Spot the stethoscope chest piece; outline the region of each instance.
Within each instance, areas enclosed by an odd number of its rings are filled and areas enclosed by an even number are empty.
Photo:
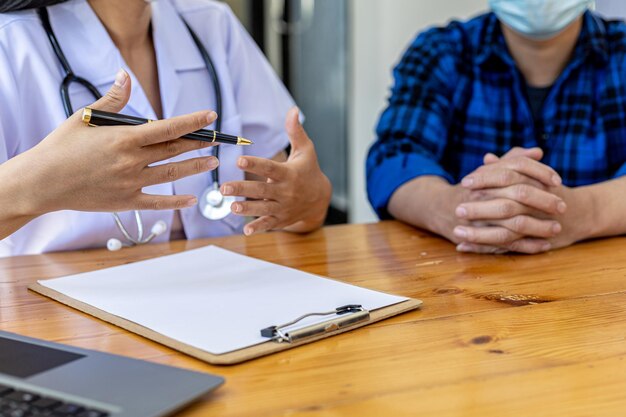
[[[235,197],[229,196],[224,196],[219,190],[216,183],[212,187],[208,187],[203,193],[199,201],[198,206],[201,213],[204,217],[210,220],[221,220],[228,216],[231,212],[231,205],[236,201]]]

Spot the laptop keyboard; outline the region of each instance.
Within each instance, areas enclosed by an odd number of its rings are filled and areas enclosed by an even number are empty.
[[[106,417],[110,415],[106,412],[86,408],[79,405],[70,403],[50,397],[45,396],[41,396],[37,394],[16,389],[0,384],[0,417],[38,417],[42,416],[59,417]]]

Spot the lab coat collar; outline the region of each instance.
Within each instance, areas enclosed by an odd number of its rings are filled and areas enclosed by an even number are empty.
[[[169,0],[160,0],[152,3],[152,18],[154,43],[157,54],[157,62],[159,70],[159,79],[163,111],[163,116],[167,118],[177,116],[176,110],[181,88],[178,72],[205,68],[205,64],[199,51],[181,16]]]
[[[160,0],[151,3],[153,10],[153,31],[155,38],[155,42],[159,42],[162,47],[162,51],[167,57],[177,71],[195,70],[205,68],[205,64],[200,53],[193,40],[180,14],[176,9],[170,0]]]
[[[112,83],[119,68],[125,68],[130,75],[133,85],[130,101],[127,106],[133,110],[136,114],[151,118],[155,117],[148,100],[134,75],[127,66],[103,25],[86,0],[73,0],[49,8],[51,23],[63,50],[75,74],[85,78],[95,85],[103,94]],[[176,72],[205,67],[202,58],[180,16],[169,0],[160,0],[152,3],[153,15],[152,21],[164,114],[165,117],[172,117],[178,98],[179,82]]]

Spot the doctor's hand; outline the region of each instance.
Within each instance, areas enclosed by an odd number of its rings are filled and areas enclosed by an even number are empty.
[[[194,158],[179,162],[152,166],[152,164],[209,145],[202,142],[178,139],[183,135],[204,127],[216,119],[215,112],[204,111],[138,126],[88,127],[81,120],[81,111],[72,116],[34,148],[10,160],[21,180],[34,185],[32,195],[38,197],[27,200],[21,210],[29,215],[37,215],[57,210],[108,211],[179,209],[197,204],[196,196],[189,195],[164,196],[144,194],[141,188],[156,184],[170,182],[184,177],[208,171],[217,167],[218,161],[213,157]],[[120,70],[112,87],[103,98],[93,104],[93,108],[117,113],[125,106],[130,96],[131,82],[127,73]]]
[[[248,201],[236,202],[232,204],[231,209],[237,215],[259,217],[244,227],[245,235],[279,229],[294,232],[303,233],[318,229],[324,222],[332,193],[332,188],[330,182],[320,169],[313,143],[309,138],[299,121],[299,111],[295,107],[287,115],[286,128],[291,144],[291,153],[285,162],[249,156],[241,156],[238,161],[238,166],[247,173],[260,177],[264,181],[236,181],[223,184],[221,190],[224,195],[247,197]]]

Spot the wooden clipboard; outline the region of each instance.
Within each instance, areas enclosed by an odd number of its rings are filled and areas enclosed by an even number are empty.
[[[361,327],[419,308],[422,304],[422,300],[411,299],[386,307],[370,311],[369,320],[347,327],[291,343],[285,342],[280,343],[273,341],[268,341],[254,346],[218,355],[199,349],[163,335],[150,329],[64,295],[38,283],[29,285],[29,289],[75,309],[164,345],[176,350],[214,365],[231,365],[236,364],[299,346],[313,342]]]

